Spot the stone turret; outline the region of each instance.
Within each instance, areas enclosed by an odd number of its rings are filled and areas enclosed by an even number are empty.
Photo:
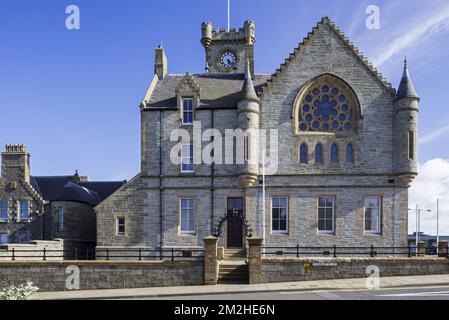
[[[405,58],[402,78],[396,96],[394,104],[394,162],[393,166],[396,174],[401,175],[409,182],[417,175],[417,159],[418,155],[417,151],[418,123],[419,98],[415,90],[408,70],[407,61]]]
[[[155,50],[155,56],[154,73],[158,76],[160,80],[164,79],[168,71],[168,64],[166,55],[162,45],[159,45]]]
[[[245,70],[245,79],[242,87],[240,100],[238,103],[238,109],[237,113],[239,128],[245,132],[246,136],[244,146],[244,157],[245,163],[238,166],[239,174],[239,178],[242,184],[246,187],[253,185],[257,180],[259,173],[259,131],[260,101],[254,88],[250,70],[250,63],[247,59]]]
[[[25,144],[17,144],[13,145],[6,145],[5,152],[2,152],[2,159],[1,174],[3,179],[11,181],[23,181],[29,184],[30,180],[30,155],[27,153]]]

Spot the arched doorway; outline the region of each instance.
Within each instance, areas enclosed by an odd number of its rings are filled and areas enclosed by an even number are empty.
[[[225,214],[219,221],[215,229],[214,236],[219,237],[221,235],[224,222],[226,222],[226,244],[227,248],[242,248],[244,243],[243,239],[244,233],[246,237],[252,237],[253,230],[249,227],[248,222],[245,218],[243,204],[243,198],[227,198],[227,209]]]

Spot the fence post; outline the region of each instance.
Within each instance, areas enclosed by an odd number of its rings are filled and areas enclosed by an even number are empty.
[[[139,258],[138,258],[140,262],[142,259],[142,250],[143,249],[139,248]]]
[[[337,248],[335,244],[334,243],[333,250],[333,257],[336,258],[337,256]]]
[[[76,246],[75,248],[75,258],[74,256],[75,260],[78,260],[78,250]]]
[[[174,261],[174,248],[171,248],[171,261]]]
[[[263,238],[257,237],[248,238],[249,252],[249,284],[257,284],[261,283],[262,265],[262,244]]]
[[[44,246],[43,251],[43,261],[46,261],[46,249]]]
[[[297,244],[296,249],[296,256],[299,257],[299,244]]]
[[[438,245],[438,256],[441,257],[448,257],[448,241],[444,240],[440,240],[437,245]]]
[[[426,252],[426,247],[427,243],[424,241],[419,241],[418,244],[418,256],[425,256]]]
[[[109,248],[106,248],[106,260],[109,260]]]
[[[372,243],[371,247],[370,256],[373,257],[374,257],[374,246]]]
[[[209,237],[204,238],[204,251],[205,249],[204,265],[205,269],[204,280],[205,285],[217,285],[218,275],[217,246],[218,238],[211,236],[207,236]]]
[[[12,261],[15,261],[15,248],[12,248]]]
[[[412,255],[411,249],[411,245],[409,241],[408,244],[408,257],[411,257]]]

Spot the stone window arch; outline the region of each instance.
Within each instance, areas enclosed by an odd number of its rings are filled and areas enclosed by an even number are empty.
[[[300,91],[295,100],[293,111],[293,116],[296,134],[342,134],[347,135],[354,134],[357,130],[358,122],[361,117],[359,100],[355,92],[347,82],[337,76],[330,74],[324,74],[308,82]]]

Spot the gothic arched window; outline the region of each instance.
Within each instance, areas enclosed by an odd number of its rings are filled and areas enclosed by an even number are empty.
[[[308,148],[306,143],[302,143],[300,147],[300,163],[303,164],[307,164],[308,162]]]
[[[323,148],[321,144],[319,142],[315,147],[315,163],[322,163],[323,161]]]
[[[331,149],[331,162],[333,163],[337,163],[338,161],[338,148],[337,144],[333,143],[335,144],[332,144]]]
[[[351,163],[355,162],[354,161],[353,148],[352,144],[347,144],[346,149],[346,162]]]
[[[296,132],[300,134],[310,132],[339,133],[352,133],[356,128],[356,122],[360,108],[356,94],[346,82],[339,78],[328,73],[313,80],[302,89],[295,102],[294,115],[296,128]]]

